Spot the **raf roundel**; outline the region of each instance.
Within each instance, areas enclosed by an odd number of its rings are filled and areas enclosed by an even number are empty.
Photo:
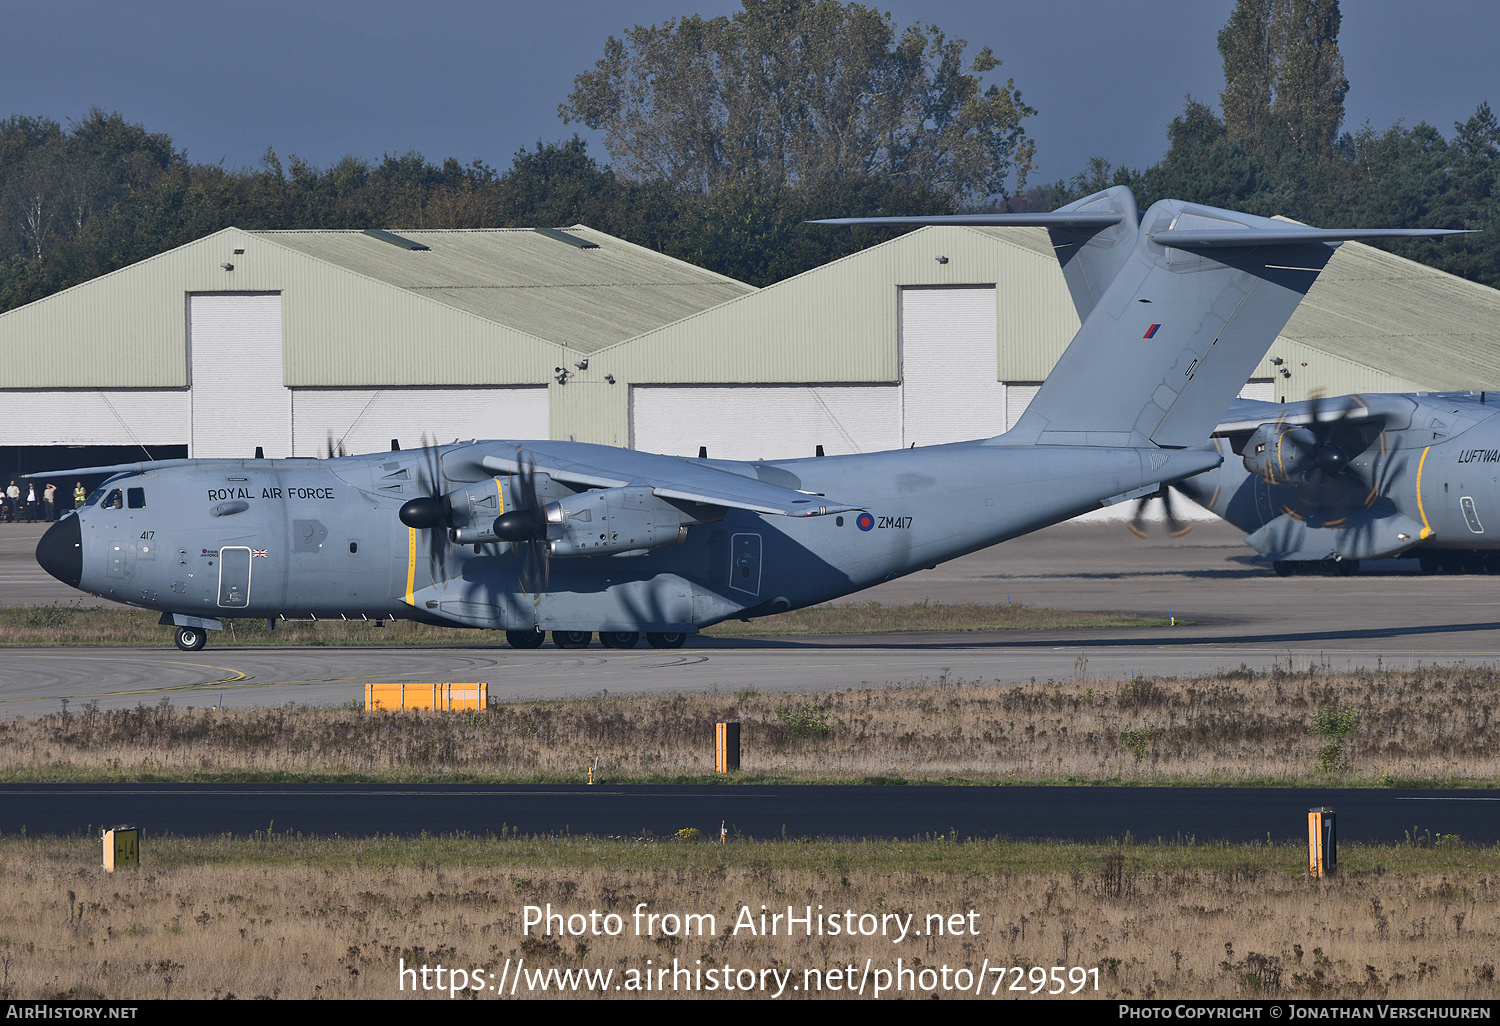
[[[860,530],[868,532],[874,528],[875,521],[872,515],[868,513],[861,513],[857,519],[856,523]]]

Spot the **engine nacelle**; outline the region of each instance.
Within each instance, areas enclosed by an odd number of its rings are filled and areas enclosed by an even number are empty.
[[[698,518],[655,496],[649,486],[630,486],[589,491],[545,504],[551,555],[558,557],[618,554],[649,549],[679,542],[685,539],[688,524],[700,522]]]
[[[1272,484],[1298,484],[1304,482],[1307,474],[1318,466],[1316,455],[1320,444],[1314,432],[1304,427],[1287,427],[1271,423],[1260,425],[1250,437],[1243,450],[1243,463],[1246,469]]]

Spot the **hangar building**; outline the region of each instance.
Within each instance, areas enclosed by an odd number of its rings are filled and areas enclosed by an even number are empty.
[[[332,445],[354,452],[470,437],[573,439],[686,455],[766,459],[926,445],[996,434],[1012,425],[1079,326],[1046,234],[1040,229],[927,227],[761,290],[579,225],[566,229],[411,231],[223,231],[0,316],[0,472],[178,456],[321,455]],[[1299,399],[1318,386],[1332,393],[1492,388],[1500,293],[1361,244],[1345,243],[1247,385],[1247,396]]]

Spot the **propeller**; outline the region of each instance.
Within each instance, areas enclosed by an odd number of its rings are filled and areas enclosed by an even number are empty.
[[[1346,521],[1361,493],[1365,507],[1373,506],[1383,491],[1378,481],[1365,482],[1353,466],[1347,445],[1351,440],[1358,445],[1356,455],[1369,447],[1367,438],[1351,432],[1350,420],[1355,411],[1367,408],[1367,403],[1357,395],[1331,401],[1323,388],[1310,393],[1312,423],[1282,433],[1279,421],[1277,431],[1283,451],[1290,449],[1290,454],[1282,456],[1282,461],[1294,465],[1288,480],[1270,482],[1281,486],[1282,512],[1316,526],[1334,527]],[[1380,439],[1383,453],[1385,445],[1383,429]],[[1339,408],[1331,410],[1336,401]]]
[[[449,543],[447,530],[450,513],[446,475],[442,469],[441,454],[434,438],[430,444],[425,432],[421,439],[423,462],[418,466],[417,485],[420,494],[402,505],[398,513],[399,520],[408,527],[427,531],[431,561],[441,574],[445,571],[447,551]]]
[[[1173,538],[1182,538],[1192,531],[1192,525],[1178,518],[1173,509],[1173,490],[1169,485],[1162,485],[1157,491],[1142,497],[1137,502],[1134,515],[1128,525],[1130,531],[1139,538],[1143,539],[1147,537],[1146,525],[1147,521],[1146,511],[1149,504],[1158,500],[1162,503],[1167,529]]]
[[[535,595],[545,588],[550,578],[550,547],[548,543],[546,510],[537,493],[535,459],[518,447],[517,452],[518,471],[513,480],[512,493],[516,506],[497,517],[493,529],[496,536],[516,547],[525,546],[525,558],[519,584],[523,591]]]
[[[1311,393],[1313,420],[1311,430],[1317,442],[1311,452],[1316,469],[1329,477],[1336,476],[1349,466],[1349,453],[1333,440],[1333,436],[1344,426],[1354,409],[1363,407],[1363,403],[1357,396],[1349,398],[1353,401],[1343,403],[1336,417],[1325,421],[1324,414],[1329,400],[1325,389],[1320,388]]]

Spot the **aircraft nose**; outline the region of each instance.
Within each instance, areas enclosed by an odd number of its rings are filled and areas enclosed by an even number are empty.
[[[36,559],[40,566],[55,578],[71,587],[78,588],[81,579],[82,563],[80,522],[78,515],[70,515],[55,523],[47,530],[39,541],[36,550]]]

